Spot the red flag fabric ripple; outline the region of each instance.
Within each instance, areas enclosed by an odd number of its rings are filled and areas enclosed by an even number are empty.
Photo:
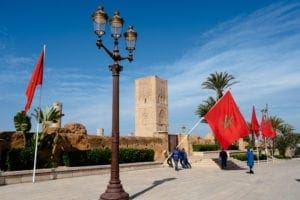
[[[230,91],[227,91],[224,95],[208,112],[204,117],[207,121],[212,130],[220,144],[223,149],[228,149],[229,145],[231,145],[235,141],[242,137],[247,136],[250,132],[249,128],[244,118],[240,112],[238,108]]]
[[[43,73],[44,55],[44,50],[43,50],[40,55],[37,62],[34,70],[32,74],[29,82],[25,93],[27,97],[27,100],[25,106],[25,112],[27,112],[30,108],[34,96],[35,90],[37,85],[42,85],[43,77]]]
[[[258,121],[256,116],[255,107],[253,106],[251,118],[251,131],[255,133],[256,137],[260,136],[259,135],[259,131],[260,129]]]

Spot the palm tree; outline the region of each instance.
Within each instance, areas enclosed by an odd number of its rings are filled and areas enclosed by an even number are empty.
[[[216,102],[216,100],[212,97],[211,96],[206,100],[204,100],[202,104],[199,105],[195,113],[201,118],[201,117],[205,117],[204,116],[211,108]]]
[[[277,137],[273,141],[273,148],[274,148],[276,144],[276,148],[279,150],[279,154],[285,156],[285,153],[288,148],[295,148],[298,142],[298,140],[297,136],[293,133],[294,129],[295,128],[291,125],[287,123],[282,119],[276,116],[271,116],[270,119],[272,123],[272,127],[276,130]]]
[[[269,120],[271,120],[272,126],[276,133],[277,136],[279,132],[280,134],[281,132],[281,130],[284,124],[284,120],[279,117],[275,116],[271,116],[270,115]],[[275,139],[274,139],[271,141],[268,142],[272,142],[272,153],[274,156],[275,148]]]
[[[234,76],[230,75],[226,72],[219,72],[221,73],[215,72],[214,74],[212,73],[208,78],[207,76],[207,80],[201,84],[204,90],[205,89],[211,89],[216,91],[217,92],[217,96],[216,99],[210,96],[207,100],[204,100],[202,104],[199,105],[195,113],[195,114],[199,116],[200,118],[205,116],[205,115],[216,102],[219,99],[223,96],[223,93],[224,89],[225,89],[238,82],[236,81],[232,81],[235,79]]]
[[[14,117],[14,123],[16,130],[16,131],[20,131],[24,133],[28,132],[31,128],[31,123],[29,115],[28,117],[25,111],[24,110],[22,111],[17,112],[15,116]]]
[[[270,119],[272,123],[272,127],[275,129],[276,133],[279,132],[281,132],[282,129],[285,124],[284,120],[282,118],[275,116],[270,116],[269,119]]]
[[[46,107],[43,111],[40,107],[36,108],[34,110],[35,113],[31,114],[37,119],[38,123],[42,123],[42,133],[38,138],[38,144],[40,147],[40,144],[42,149],[44,145],[49,145],[50,143],[52,148],[51,151],[51,159],[53,159],[55,154],[58,142],[59,137],[59,133],[57,131],[54,137],[50,135],[46,135],[45,132],[45,130],[49,127],[51,123],[56,122],[63,116],[65,115],[63,114],[61,114],[60,111],[53,107],[49,108],[50,107]]]
[[[276,130],[277,137],[276,138],[273,142],[273,147],[274,149],[275,144],[279,151],[279,154],[284,156],[286,151],[288,147],[295,147],[295,146],[297,142],[295,139],[293,132],[294,130],[293,126],[284,122],[284,120],[278,117],[274,116],[272,117],[271,115],[270,119],[272,123],[273,128]]]
[[[60,113],[60,111],[53,107],[49,108],[50,107],[46,107],[43,111],[40,107],[34,109],[34,111],[35,113],[31,115],[34,116],[38,122],[38,123],[42,123],[42,128],[43,132],[48,126],[49,128],[50,123],[54,122],[54,124],[58,120],[64,115]]]
[[[202,83],[203,90],[204,89],[211,89],[216,91],[217,93],[217,99],[220,99],[223,95],[223,91],[227,88],[236,83],[238,82],[236,81],[232,81],[235,79],[233,75],[231,75],[226,72],[219,72],[221,73],[216,72],[211,74],[210,75],[205,82]]]
[[[15,116],[14,117],[14,123],[16,130],[17,131],[21,131],[23,135],[24,141],[24,146],[28,145],[27,144],[28,136],[28,132],[30,131],[31,127],[31,119],[26,113],[23,109],[22,111],[17,112]]]

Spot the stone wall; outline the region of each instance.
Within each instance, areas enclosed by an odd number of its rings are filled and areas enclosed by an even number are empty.
[[[119,147],[122,148],[133,148],[142,149],[146,148],[153,149],[155,152],[155,160],[163,160],[163,151],[167,149],[168,149],[168,142],[167,140],[163,138],[153,137],[140,137],[130,136],[126,136],[124,137],[120,137],[119,142]],[[105,147],[111,148],[111,137],[105,136],[94,136],[89,135],[88,138],[88,148],[90,149],[107,148]]]
[[[46,151],[44,153],[45,158],[52,156],[54,160],[59,160],[59,157],[63,151],[74,149],[84,150],[91,149],[96,149],[111,148],[111,137],[109,136],[88,135],[86,129],[83,125],[76,123],[65,124],[63,128],[51,127],[46,129],[45,132],[46,135],[51,135],[53,139],[58,133],[58,139],[55,145],[45,147],[42,151]],[[155,160],[160,161],[164,159],[163,151],[168,150],[168,134],[169,133],[165,132],[154,133],[154,137],[123,136],[120,136],[119,140],[119,144],[120,148],[135,148],[142,149],[147,148],[155,150]],[[25,147],[24,135],[20,132],[2,132],[0,135],[0,154],[4,149]],[[204,139],[197,135],[179,133],[175,135],[177,135],[180,148],[185,148],[189,155],[193,155],[193,148],[192,148],[194,144],[208,144],[212,142],[211,139]],[[54,156],[51,151],[55,149]]]
[[[52,127],[45,130],[45,134],[54,136],[58,133],[58,139],[55,145],[55,152],[54,159],[60,155],[63,151],[73,149],[85,150],[90,149],[96,149],[111,148],[111,137],[107,136],[88,135],[84,126],[80,124],[74,123],[72,124],[67,124],[62,128],[56,128]],[[155,160],[163,160],[163,151],[168,149],[168,141],[166,135],[160,135],[160,137],[147,137],[121,136],[119,140],[119,144],[120,148],[135,148],[142,149],[147,148],[155,150]],[[20,132],[0,132],[0,153],[4,150],[12,148],[21,148],[25,146],[24,135]],[[45,148],[45,156],[50,153],[54,146],[54,145]]]
[[[0,132],[0,152],[1,154],[2,150],[7,149],[14,147],[15,148],[19,148],[24,147],[25,142],[24,138],[25,140],[24,134],[21,132]]]

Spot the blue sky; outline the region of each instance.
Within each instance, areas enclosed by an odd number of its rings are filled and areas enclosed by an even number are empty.
[[[120,64],[124,67],[120,77],[120,131],[122,135],[134,132],[134,80],[141,77],[155,75],[168,80],[169,96],[169,129],[171,133],[179,132],[184,124],[189,130],[198,120],[195,111],[198,105],[209,96],[216,96],[213,91],[201,89],[201,84],[210,73],[226,71],[234,76],[239,83],[232,86],[231,91],[245,119],[250,120],[252,105],[256,106],[258,118],[260,121],[260,111],[268,103],[269,115],[280,117],[300,132],[300,13],[300,1],[223,0],[147,1],[128,0],[124,1],[108,0],[104,1],[84,0],[71,1],[47,0],[43,1],[31,0],[26,1],[10,0],[0,0],[0,130],[14,130],[13,119],[14,114],[23,109],[26,102],[25,93],[28,81],[42,47],[46,44],[46,55],[44,77],[42,92],[42,107],[51,106],[54,101],[63,102],[63,123],[78,122],[86,126],[90,134],[95,134],[97,128],[104,128],[106,136],[111,134],[111,74],[107,66],[112,63],[103,50],[98,50],[95,45],[96,37],[93,32],[91,15],[100,4],[110,16],[118,9],[125,20],[124,30],[129,25],[133,25],[138,34],[138,39],[133,63],[124,61]],[[202,123],[192,132],[203,135],[210,131],[207,125]],[[37,107],[39,90],[37,91],[29,114]],[[103,40],[108,47],[112,46],[112,38],[107,34]],[[120,48],[122,55],[127,55],[122,37]],[[33,128],[35,123],[33,118]]]

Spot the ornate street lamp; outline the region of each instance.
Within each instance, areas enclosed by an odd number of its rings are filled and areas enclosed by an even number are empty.
[[[119,52],[118,45],[118,40],[122,35],[122,29],[124,21],[119,12],[115,12],[113,17],[109,21],[111,29],[111,35],[114,40],[114,48],[111,52],[102,42],[101,38],[105,33],[105,27],[108,17],[108,15],[104,12],[104,8],[100,5],[98,8],[92,15],[94,26],[94,31],[98,38],[96,44],[99,49],[103,48],[106,53],[112,58],[113,64],[109,66],[110,71],[112,71],[113,82],[112,83],[113,90],[112,99],[112,146],[111,169],[111,175],[109,183],[105,192],[101,194],[100,199],[105,200],[129,200],[129,194],[124,191],[119,177],[119,111],[119,76],[121,71],[123,67],[119,65],[119,61],[127,59],[130,63],[133,59],[133,54],[132,54],[135,49],[135,45],[137,37],[137,33],[134,31],[132,26],[129,26],[128,30],[124,34],[126,42],[126,49],[129,53],[127,57],[122,57]]]

